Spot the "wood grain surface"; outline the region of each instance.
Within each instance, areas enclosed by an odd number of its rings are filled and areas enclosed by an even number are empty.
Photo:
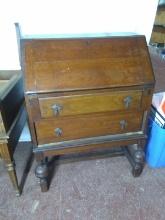
[[[143,113],[139,111],[140,112],[124,113],[122,112],[114,114],[109,113],[99,114],[94,114],[84,115],[69,117],[65,117],[53,119],[44,119],[36,122],[35,125],[38,143],[42,144],[66,140],[76,139],[88,137],[105,135],[119,133],[133,132],[141,130],[142,121]],[[56,129],[61,129],[62,133],[60,137],[56,133]],[[124,121],[126,123],[124,127],[121,126],[121,121]]]
[[[126,111],[134,109],[135,110],[140,110],[141,106],[142,91],[124,91],[122,92],[99,92],[94,94],[92,93],[87,94],[83,95],[83,94],[79,95],[65,96],[55,97],[39,98],[39,102],[41,113],[41,118],[56,117],[61,116],[74,115],[92,113],[102,112],[113,111],[119,111],[121,110]],[[60,106],[61,109],[57,115],[52,106],[56,106]],[[130,103],[129,101],[130,98]],[[128,99],[128,104],[127,102]]]
[[[23,51],[25,79],[25,88],[26,92],[62,91],[106,88],[110,88],[137,85],[143,85],[147,83],[153,83],[154,78],[151,67],[145,42],[145,38],[141,36],[131,37],[104,38],[88,39],[47,39],[23,40]]]

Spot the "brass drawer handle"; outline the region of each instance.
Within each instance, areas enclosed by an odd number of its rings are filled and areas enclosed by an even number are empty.
[[[56,128],[55,131],[56,136],[62,136],[63,132],[61,128]]]
[[[126,127],[127,125],[127,122],[124,120],[121,120],[120,122],[120,126],[123,131]]]
[[[58,116],[60,114],[60,110],[61,112],[63,108],[62,105],[58,104],[54,104],[52,107],[53,111],[55,116]]]
[[[132,97],[130,96],[128,96],[124,98],[124,102],[125,108],[129,108],[130,105],[132,101]]]

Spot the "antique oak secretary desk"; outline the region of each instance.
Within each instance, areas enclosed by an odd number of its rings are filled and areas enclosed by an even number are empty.
[[[41,191],[48,191],[48,156],[60,155],[77,152],[90,151],[97,148],[120,146],[120,150],[127,156],[132,166],[132,172],[134,176],[139,176],[143,170],[144,160],[144,153],[143,149],[146,137],[146,124],[147,114],[150,107],[154,84],[154,77],[147,46],[144,36],[137,35],[129,36],[85,36],[81,37],[77,36],[56,36],[51,37],[39,36],[21,36],[20,43],[22,62],[22,66],[24,74],[24,84],[25,96],[33,145],[33,151],[38,164],[35,174],[40,180]]]

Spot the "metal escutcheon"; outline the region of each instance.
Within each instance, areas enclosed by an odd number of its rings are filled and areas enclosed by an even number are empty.
[[[130,96],[128,96],[124,98],[124,103],[126,108],[130,108],[129,107],[132,101],[132,97]]]
[[[124,120],[121,120],[120,122],[120,126],[122,130],[126,128],[127,124],[128,123]]]
[[[62,105],[58,104],[54,104],[52,107],[53,111],[55,116],[58,116],[59,115],[61,110],[63,109]]]
[[[56,136],[62,136],[63,131],[62,130],[61,128],[56,128],[55,131]]]

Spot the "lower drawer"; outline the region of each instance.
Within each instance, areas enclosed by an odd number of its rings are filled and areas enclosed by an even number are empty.
[[[141,129],[143,114],[143,112],[132,112],[128,113],[113,114],[111,113],[102,114],[82,115],[74,117],[69,117],[57,118],[53,120],[51,119],[45,119],[35,122],[35,127],[37,136],[38,144],[43,144],[62,141],[83,138],[91,137],[100,136],[111,134],[118,134],[130,132],[140,131]]]

